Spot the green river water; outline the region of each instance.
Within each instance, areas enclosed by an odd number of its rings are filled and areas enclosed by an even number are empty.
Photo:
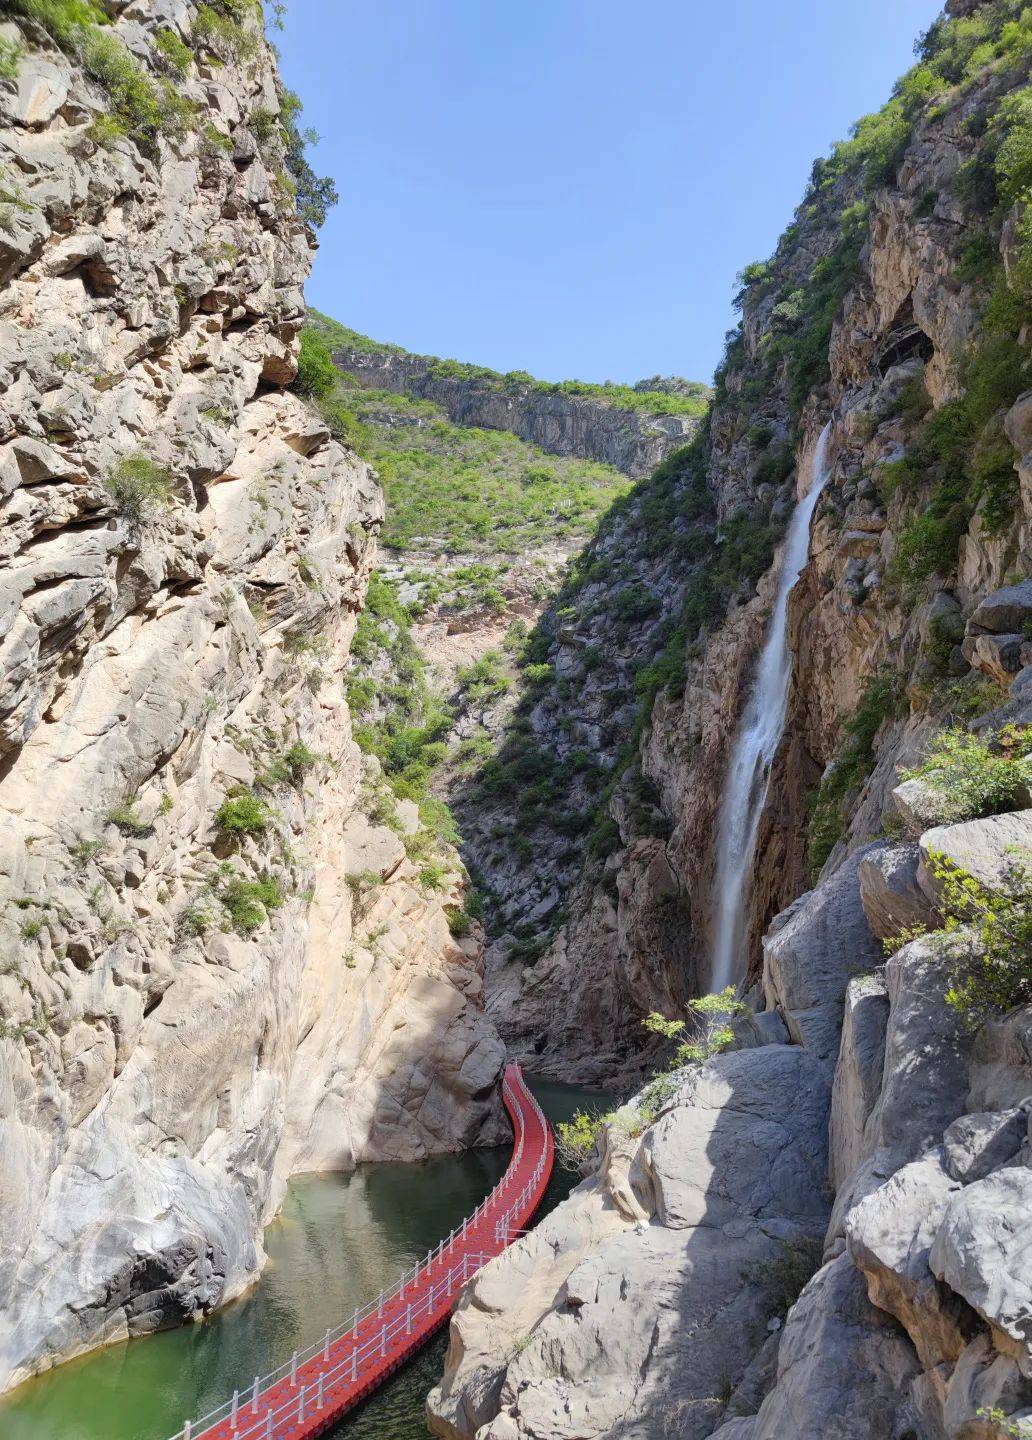
[[[203,1323],[104,1348],[26,1383],[0,1402],[0,1435],[5,1440],[166,1440],[189,1418],[208,1411],[253,1378],[289,1358],[292,1351],[314,1341],[393,1280],[470,1212],[504,1172],[510,1147],[437,1158],[417,1165],[366,1164],[350,1175],[303,1175],[292,1182],[280,1216],[265,1232],[269,1262],[258,1285]],[[359,1410],[329,1433],[342,1440],[426,1440],[423,1398],[439,1377],[448,1336],[443,1331]],[[576,1108],[608,1108],[608,1097],[573,1087],[536,1081],[531,1086],[552,1123],[568,1118]],[[541,1214],[564,1198],[578,1177],[556,1168]]]

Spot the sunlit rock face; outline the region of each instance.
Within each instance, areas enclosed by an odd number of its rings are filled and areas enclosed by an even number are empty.
[[[0,620],[0,1386],[105,1341],[202,1315],[251,1284],[264,1262],[261,1236],[291,1172],[451,1150],[501,1133],[493,1086],[503,1049],[482,1015],[481,944],[450,936],[444,906],[461,898],[461,870],[451,856],[439,888],[427,889],[396,830],[369,818],[381,777],[352,742],[341,677],[383,510],[376,479],[284,385],[293,378],[313,237],[297,217],[269,119],[280,103],[276,66],[252,16],[229,48],[198,34],[194,4],[110,4],[108,37],[127,48],[153,87],[167,81],[193,108],[177,135],[112,128],[109,97],[34,23],[4,22],[0,35],[21,50],[16,79],[0,81],[0,485],[4,504]]]

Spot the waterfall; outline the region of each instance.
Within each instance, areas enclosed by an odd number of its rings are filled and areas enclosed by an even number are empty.
[[[787,533],[774,604],[754,683],[736,736],[726,776],[719,822],[716,879],[716,918],[711,969],[711,989],[718,991],[737,980],[744,969],[739,958],[745,934],[749,883],[760,819],[766,798],[769,769],[784,729],[791,665],[787,634],[788,596],[807,560],[810,524],[817,501],[830,475],[829,453],[832,423],[829,419],[815,446],[809,490],[796,506]]]

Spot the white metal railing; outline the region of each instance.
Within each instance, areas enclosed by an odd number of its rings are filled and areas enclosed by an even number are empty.
[[[540,1106],[520,1077],[518,1096],[506,1077],[503,1081],[503,1096],[510,1101],[519,1119],[513,1155],[503,1177],[458,1229],[454,1229],[391,1286],[355,1312],[347,1322],[326,1331],[322,1339],[292,1354],[290,1360],[254,1380],[246,1389],[235,1391],[231,1399],[203,1416],[187,1422],[170,1440],[197,1440],[202,1433],[228,1420],[235,1440],[273,1440],[281,1425],[304,1423],[305,1415],[322,1408],[329,1393],[341,1383],[354,1388],[371,1360],[383,1360],[392,1341],[402,1334],[411,1335],[415,1321],[433,1315],[444,1299],[448,1300],[496,1252],[468,1251],[454,1265],[450,1264],[419,1293],[415,1288],[444,1263],[445,1253],[493,1218],[495,1246],[505,1248],[543,1176],[548,1158],[548,1126]],[[542,1151],[531,1174],[514,1198],[509,1198],[525,1153],[526,1111],[542,1130]],[[356,1332],[347,1355],[298,1389],[298,1370],[318,1358],[329,1366],[330,1350],[352,1333]],[[293,1393],[271,1408],[259,1408],[265,1395],[288,1379]],[[382,1320],[378,1330],[359,1345],[357,1328],[375,1314]],[[384,1310],[396,1302],[400,1308],[393,1318],[384,1319]],[[503,1200],[509,1202],[500,1215],[493,1214]],[[413,1298],[401,1309],[407,1291],[413,1291]]]

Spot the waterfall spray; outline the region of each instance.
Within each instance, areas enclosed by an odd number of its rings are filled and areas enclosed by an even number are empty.
[[[718,832],[716,880],[716,910],[710,981],[716,992],[739,979],[744,970],[741,953],[745,936],[750,879],[760,820],[766,797],[770,766],[784,730],[791,666],[787,632],[788,596],[807,560],[810,524],[820,494],[830,475],[831,420],[820,434],[813,456],[811,484],[805,496],[797,503],[787,532],[776,597],[753,686],[734,743],[726,778]]]

